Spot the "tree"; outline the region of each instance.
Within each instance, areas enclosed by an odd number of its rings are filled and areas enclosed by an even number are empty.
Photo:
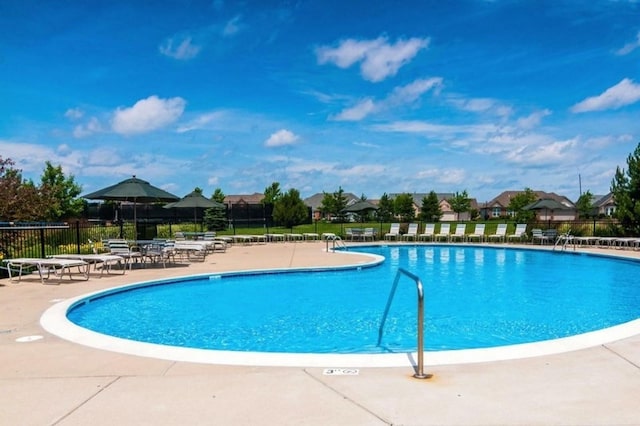
[[[594,196],[587,189],[586,193],[581,194],[576,203],[576,207],[578,214],[578,218],[588,218],[593,216],[593,208],[594,210],[593,202]]]
[[[282,195],[279,182],[273,182],[270,186],[265,188],[264,193],[264,197],[261,201],[263,205],[273,205]]]
[[[384,193],[379,200],[377,213],[378,219],[384,222],[389,222],[392,220],[394,212],[394,203],[388,195],[387,193]]]
[[[21,170],[14,168],[15,162],[9,158],[3,159],[0,155],[0,201],[0,220],[7,221],[24,221],[45,220],[44,213],[47,207],[47,200],[42,195],[40,188],[36,187],[32,181],[23,181]]]
[[[442,215],[442,213],[437,195],[434,191],[430,191],[428,195],[422,199],[422,204],[420,214],[420,219],[427,222],[438,222]]]
[[[49,200],[44,215],[45,219],[51,221],[79,217],[82,213],[85,207],[85,201],[79,197],[82,191],[81,186],[77,185],[72,174],[67,178],[64,174],[60,165],[54,167],[48,160],[45,164],[45,169],[41,177],[41,191]]]
[[[628,170],[617,167],[615,175],[611,185],[611,190],[616,205],[616,209],[614,215],[619,221],[624,233],[628,235],[640,235],[640,143],[633,152],[628,156],[627,160]]]
[[[331,194],[323,192],[323,199],[319,208],[320,211],[325,215],[329,214],[338,217],[339,221],[344,221],[344,215],[343,211],[347,206],[347,198],[344,194],[344,190],[340,186],[339,189]]]
[[[534,191],[527,187],[523,192],[517,194],[511,198],[508,208],[509,211],[513,212],[514,218],[517,222],[528,222],[532,220],[535,216],[535,212],[528,210],[524,210],[524,207],[536,201],[538,197],[537,196]]]
[[[460,216],[460,213],[467,212],[471,209],[471,201],[466,190],[461,193],[456,192],[452,198],[448,200],[449,203],[452,209],[456,214],[458,221]]]
[[[401,221],[406,222],[411,221],[415,219],[415,212],[412,194],[404,193],[398,195],[394,200],[394,210],[395,214],[399,217]]]
[[[296,225],[304,223],[309,219],[309,214],[308,209],[301,198],[298,190],[292,188],[284,194],[276,201],[274,206],[273,217],[276,222],[281,224],[286,227],[291,228]]]
[[[221,188],[216,188],[214,191],[214,192],[211,197],[211,200],[216,201],[222,203],[224,203],[225,195],[222,190]]]

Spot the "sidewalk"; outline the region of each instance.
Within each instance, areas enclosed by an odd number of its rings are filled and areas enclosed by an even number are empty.
[[[405,368],[359,368],[359,375],[323,375],[324,368],[264,367],[243,367],[198,364],[145,358],[98,350],[68,342],[45,332],[39,324],[40,315],[56,301],[117,285],[163,277],[231,270],[338,265],[367,262],[367,256],[324,252],[325,243],[300,242],[232,247],[228,252],[209,255],[205,262],[167,268],[152,268],[57,285],[42,285],[35,276],[18,283],[0,279],[0,424],[31,425],[182,425],[186,424],[370,425],[400,424],[413,425],[542,425],[559,424],[582,425],[636,425],[640,423],[640,336],[584,350],[542,357],[487,363],[425,367],[434,377],[428,380],[412,379],[413,370]],[[43,336],[41,340],[19,343],[15,339],[30,336]]]

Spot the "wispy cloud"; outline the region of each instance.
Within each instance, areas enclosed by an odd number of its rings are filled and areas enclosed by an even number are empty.
[[[203,114],[188,122],[178,127],[176,131],[179,133],[183,133],[195,130],[206,129],[209,124],[223,119],[228,115],[222,111],[217,111],[215,112],[207,113]]]
[[[77,138],[81,138],[89,136],[99,132],[103,131],[102,126],[99,121],[96,117],[91,117],[87,123],[81,124],[75,127],[73,132],[73,136]]]
[[[298,141],[299,137],[292,132],[286,129],[282,129],[270,135],[269,138],[263,143],[267,147],[276,147],[280,146],[293,145]]]
[[[330,118],[337,121],[358,121],[363,119],[369,115],[377,112],[389,109],[389,108],[406,104],[410,104],[416,101],[426,92],[432,89],[437,92],[442,84],[442,78],[438,77],[431,78],[419,79],[405,86],[397,87],[384,99],[377,101],[371,98],[366,98],[359,101],[354,105],[345,109],[336,115]]]
[[[132,107],[126,108],[118,108],[113,115],[112,123],[112,128],[116,133],[125,134],[132,134],[149,132],[163,127],[176,121],[183,113],[186,103],[184,99],[177,97],[166,99],[162,99],[154,95],[136,102]]]
[[[177,36],[168,38],[163,41],[158,48],[160,53],[171,58],[179,60],[188,60],[196,57],[200,53],[202,46],[196,44],[195,45],[191,36]]]
[[[543,109],[545,110],[536,111],[532,113],[528,116],[519,118],[517,122],[518,127],[525,129],[531,129],[539,125],[544,117],[551,115],[551,111],[547,109]]]
[[[227,37],[233,36],[240,32],[241,28],[241,16],[235,16],[235,17],[228,21],[225,25],[222,31],[222,36]]]
[[[83,117],[84,115],[84,111],[83,111],[79,108],[70,108],[65,112],[64,116],[69,119],[72,120],[77,120]]]
[[[467,111],[477,113],[488,113],[488,112],[501,117],[506,117],[512,114],[513,112],[512,108],[493,98],[467,98],[457,95],[453,95],[447,98],[447,102],[459,109],[463,111]]]
[[[420,50],[429,47],[429,38],[412,38],[407,40],[401,39],[392,44],[388,42],[387,37],[379,37],[373,40],[363,40],[349,39],[341,41],[335,47],[323,46],[316,49],[317,61],[321,64],[332,63],[341,68],[348,68],[356,63],[360,63],[360,71],[363,79],[373,82],[380,82],[397,73],[400,68],[414,58]]]
[[[626,55],[630,53],[636,49],[640,47],[640,31],[636,34],[636,39],[626,44],[615,52],[616,54],[621,56]]]
[[[579,113],[612,109],[617,109],[634,103],[640,101],[640,85],[634,83],[631,79],[625,78],[617,84],[609,88],[600,95],[588,98],[578,103],[571,107],[571,111],[575,113]]]

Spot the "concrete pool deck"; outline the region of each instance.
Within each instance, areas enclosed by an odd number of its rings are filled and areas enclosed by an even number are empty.
[[[360,367],[357,375],[325,375],[323,367],[252,367],[188,363],[141,357],[95,349],[67,341],[46,332],[40,324],[40,315],[56,302],[91,292],[124,284],[166,277],[235,270],[339,265],[368,262],[368,257],[350,254],[324,253],[325,243],[299,242],[231,247],[226,253],[214,253],[201,263],[190,263],[165,269],[158,267],[134,270],[123,275],[92,276],[89,281],[64,281],[58,285],[42,285],[36,276],[30,276],[20,282],[0,281],[0,424],[33,425],[109,425],[113,424],[158,425],[188,424],[369,425],[401,424],[410,425],[636,425],[640,424],[640,335],[576,351],[530,358],[481,363],[427,366],[425,370],[434,376],[428,380],[412,379],[413,370],[405,367],[381,368]],[[584,251],[640,257],[640,252],[609,249],[589,249]],[[44,336],[37,341],[30,336]]]

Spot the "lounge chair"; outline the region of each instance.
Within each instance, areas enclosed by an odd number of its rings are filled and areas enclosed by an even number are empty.
[[[454,234],[450,234],[450,241],[454,241],[458,240],[462,242],[465,240],[466,236],[466,230],[467,224],[465,223],[459,223],[461,224],[457,224]]]
[[[407,233],[402,236],[403,240],[406,241],[413,240],[415,241],[417,237],[418,229],[418,224],[416,223],[410,223],[408,227],[408,229]]]
[[[537,242],[542,245],[543,244],[549,244],[553,243],[555,239],[553,235],[546,233],[541,229],[537,228],[533,229],[532,230],[532,243],[536,243]],[[555,234],[555,229],[554,232]]]
[[[110,274],[114,265],[119,265],[120,274],[124,274],[126,270],[126,260],[122,257],[117,255],[93,253],[94,254],[60,254],[51,256],[51,258],[58,259],[70,259],[83,261],[90,265],[94,265],[94,271],[96,271],[99,264],[100,266],[100,275],[101,277],[106,270],[108,275]]]
[[[74,259],[42,258],[17,258],[13,259],[5,259],[10,280],[13,280],[12,271],[18,272],[18,281],[20,281],[26,269],[30,272],[32,268],[36,268],[42,285],[50,278],[51,272],[57,277],[59,282],[61,282],[66,272],[70,280],[73,280],[72,272],[72,268],[78,268],[78,272],[86,282],[89,278],[89,264],[85,261]]]
[[[499,242],[504,242],[506,238],[507,223],[499,223],[497,227],[496,232],[495,234],[491,234],[486,237],[490,241],[496,240]]]
[[[527,225],[525,224],[517,224],[515,230],[513,234],[508,235],[508,240],[510,241],[514,239],[515,239],[522,241],[525,237],[526,239],[526,229]]]
[[[467,241],[471,242],[472,241],[477,239],[480,243],[484,242],[485,234],[485,226],[487,226],[483,223],[481,224],[476,224],[475,226],[475,230],[471,233],[467,235]]]
[[[370,227],[369,228],[365,228],[363,233],[362,237],[364,241],[374,241],[375,237],[375,233],[374,228]]]
[[[438,233],[434,236],[435,241],[439,241],[441,240],[445,241],[449,241],[450,233],[450,224],[448,223],[444,223],[440,225],[440,229]]]
[[[384,238],[386,239],[384,240],[396,240],[399,238],[400,234],[400,224],[398,223],[392,223],[389,232],[385,234]]]
[[[143,261],[142,253],[138,250],[132,250],[129,244],[126,240],[109,240],[107,244],[110,254],[115,255],[121,256],[125,261],[125,265],[128,264],[131,271],[133,262]]]
[[[425,226],[424,232],[418,235],[418,239],[422,241],[434,240],[435,230],[435,224],[433,223],[426,223]]]

